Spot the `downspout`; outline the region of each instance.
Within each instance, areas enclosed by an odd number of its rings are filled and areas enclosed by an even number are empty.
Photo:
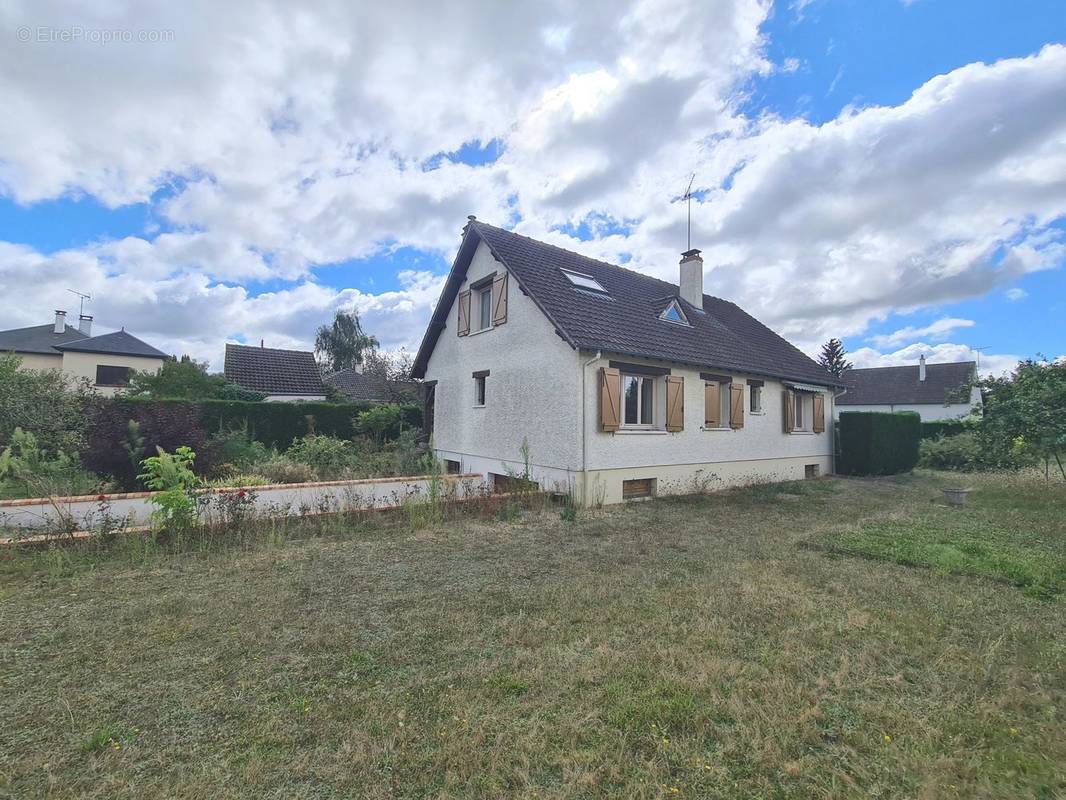
[[[586,377],[587,367],[600,359],[602,355],[601,351],[597,350],[595,356],[582,364],[581,419],[582,423],[581,442],[582,447],[581,464],[582,486],[582,504],[587,503],[587,421],[586,404],[587,400],[586,387]]]

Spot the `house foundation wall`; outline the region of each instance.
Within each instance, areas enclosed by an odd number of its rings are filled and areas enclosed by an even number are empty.
[[[657,496],[702,493],[751,484],[799,480],[805,479],[807,465],[815,465],[819,476],[832,475],[832,456],[822,454],[794,457],[621,468],[602,470],[591,470],[583,475],[583,505],[588,506],[608,505],[623,502],[623,481],[654,479],[653,495]]]

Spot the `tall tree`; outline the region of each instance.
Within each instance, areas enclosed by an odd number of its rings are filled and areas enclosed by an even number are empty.
[[[362,364],[364,352],[378,346],[378,339],[363,332],[357,313],[337,311],[331,325],[322,325],[316,333],[315,351],[321,365],[330,373]]]
[[[852,367],[852,363],[845,358],[847,352],[840,339],[832,338],[823,345],[818,361],[828,372],[836,377],[840,377],[842,373]]]

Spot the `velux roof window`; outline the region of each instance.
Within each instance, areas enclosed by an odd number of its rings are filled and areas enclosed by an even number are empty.
[[[606,289],[593,277],[583,274],[563,269],[562,272],[574,286],[584,289],[607,294]]]

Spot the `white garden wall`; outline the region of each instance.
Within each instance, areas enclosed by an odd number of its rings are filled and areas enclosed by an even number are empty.
[[[406,477],[261,486],[244,489],[255,513],[270,516],[294,516],[321,513],[393,508],[408,501],[427,498],[432,477],[428,476]],[[11,528],[27,531],[50,532],[69,529],[88,530],[100,527],[104,513],[132,527],[148,525],[154,507],[149,501],[152,492],[0,501],[0,529]],[[458,498],[473,496],[484,491],[485,483],[481,473],[438,476],[442,486],[441,491]],[[197,494],[204,502],[205,514],[218,516],[216,499],[221,495],[243,490],[232,488],[202,490]]]

